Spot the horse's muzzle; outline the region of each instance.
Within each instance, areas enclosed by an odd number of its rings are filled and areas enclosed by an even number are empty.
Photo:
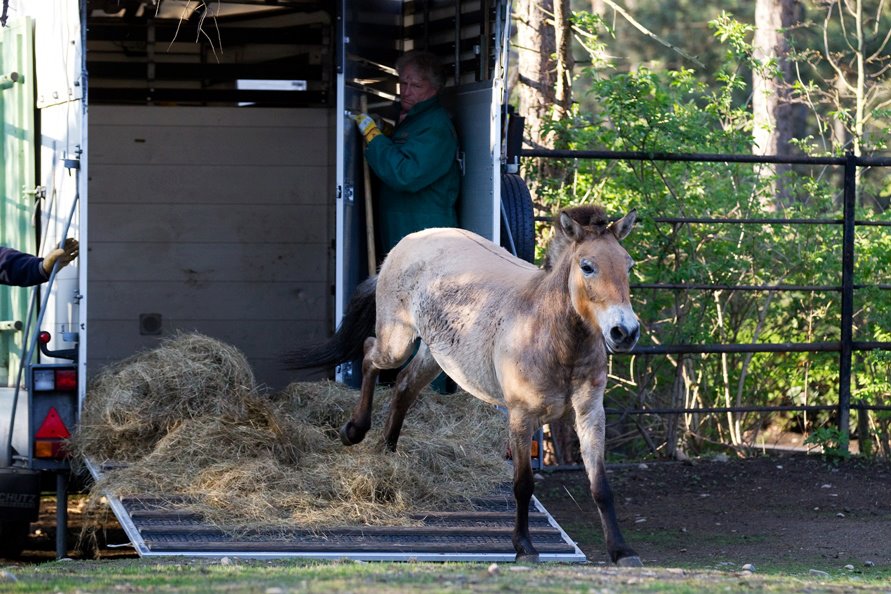
[[[609,330],[609,334],[606,341],[607,348],[612,352],[628,352],[634,347],[639,337],[639,323],[629,324],[620,323],[615,325]]]

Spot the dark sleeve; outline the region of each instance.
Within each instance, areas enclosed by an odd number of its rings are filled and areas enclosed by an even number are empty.
[[[44,282],[48,279],[42,265],[42,259],[10,248],[0,247],[0,284],[20,286],[33,286]]]

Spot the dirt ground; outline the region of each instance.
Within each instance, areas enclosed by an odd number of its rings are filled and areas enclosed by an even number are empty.
[[[626,541],[638,551],[645,565],[721,568],[751,564],[762,569],[777,563],[810,565],[815,569],[874,566],[891,567],[891,465],[846,461],[834,466],[815,456],[795,455],[723,461],[663,462],[624,465],[607,470]],[[588,491],[588,479],[581,473],[553,473],[540,482],[536,492],[542,502],[593,563],[607,561],[596,510]]]
[[[724,461],[654,462],[609,466],[609,479],[616,498],[619,518],[627,541],[637,550],[646,565],[653,566],[733,569],[748,564],[764,569],[776,563],[806,565],[821,570],[870,565],[891,567],[891,465],[849,461],[832,466],[818,456],[795,455]],[[598,517],[584,473],[576,471],[542,472],[535,494],[593,563],[607,563]],[[23,561],[41,562],[55,558],[54,502],[46,498],[40,523],[32,524],[32,539]],[[76,558],[136,556],[126,545],[128,540],[109,511],[105,529],[99,536],[98,549],[70,550],[69,555]],[[76,535],[80,525],[83,498],[72,497],[69,510],[72,532]]]

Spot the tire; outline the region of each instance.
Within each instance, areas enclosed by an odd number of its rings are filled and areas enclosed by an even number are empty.
[[[0,558],[4,558],[11,559],[19,557],[24,549],[30,532],[30,523],[26,521],[0,521]]]
[[[506,173],[501,176],[501,202],[502,206],[501,229],[501,246],[521,259],[531,263],[535,257],[535,235],[533,209],[531,195],[523,179],[518,174]]]

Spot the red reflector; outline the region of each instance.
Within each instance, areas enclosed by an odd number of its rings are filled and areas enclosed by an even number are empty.
[[[68,370],[56,370],[55,375],[55,386],[56,390],[77,390],[77,374],[76,370]]]
[[[66,439],[70,438],[70,433],[55,408],[51,407],[40,427],[34,435],[35,439]]]

